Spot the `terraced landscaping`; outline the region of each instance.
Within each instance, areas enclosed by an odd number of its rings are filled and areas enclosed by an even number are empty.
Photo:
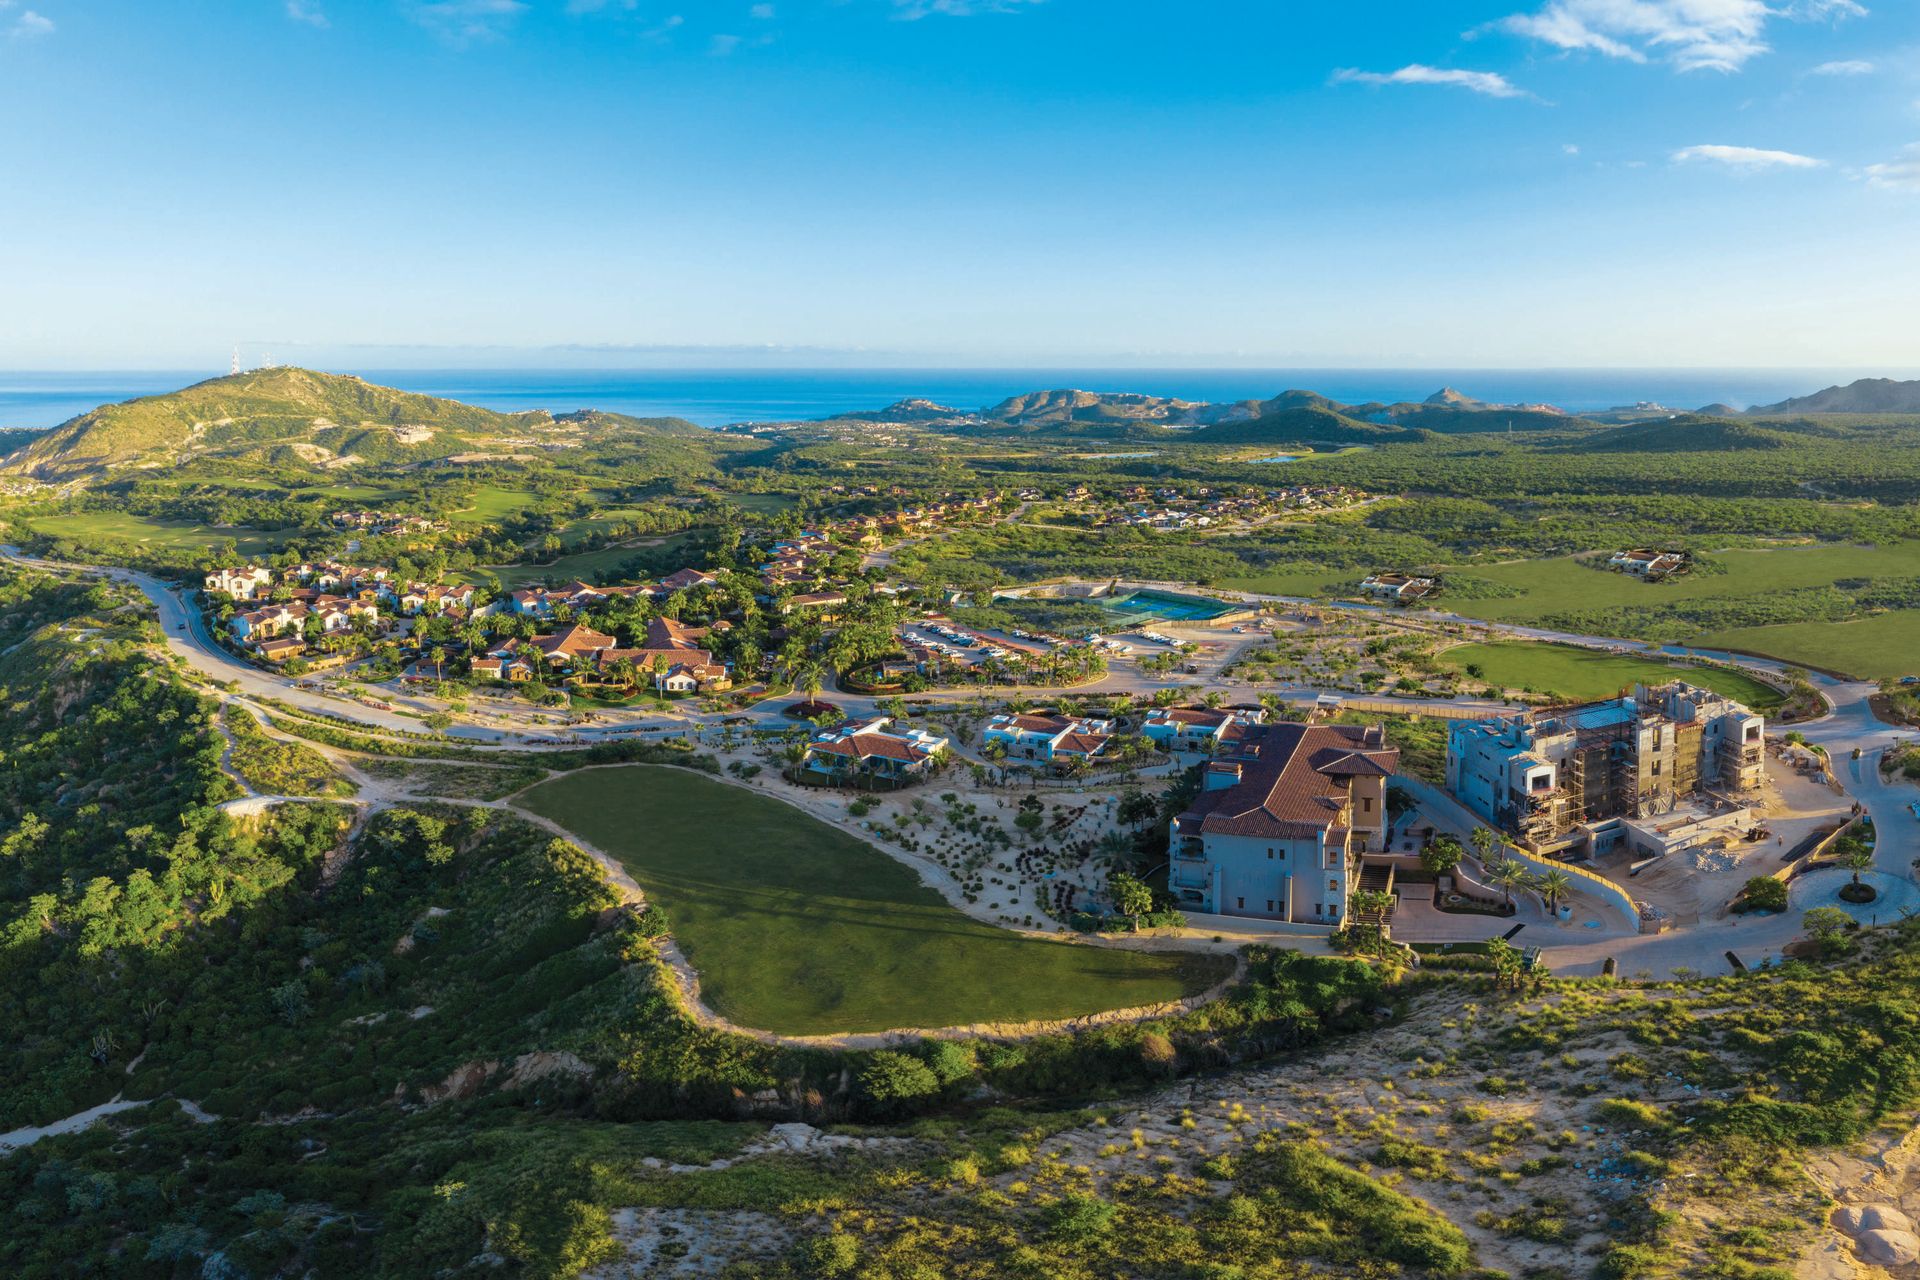
[[[705,1003],[738,1024],[788,1034],[825,1034],[978,1023],[1047,1020],[1174,1000],[1204,990],[1227,975],[1224,957],[1134,951],[1025,938],[960,914],[906,867],[865,843],[778,801],[687,772],[644,765],[576,772],[533,788],[515,803],[572,831],[614,857],[670,915],[674,936],[700,976]]]

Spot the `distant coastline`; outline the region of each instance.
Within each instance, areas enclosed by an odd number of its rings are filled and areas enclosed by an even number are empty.
[[[962,409],[977,409],[1024,392],[1056,388],[1135,392],[1213,402],[1269,397],[1286,389],[1312,390],[1349,403],[1418,401],[1444,384],[1485,400],[1509,403],[1549,403],[1578,414],[1645,402],[1688,410],[1717,402],[1741,407],[1775,402],[1872,373],[1915,377],[1915,371],[1816,368],[1752,369],[1196,369],[1088,368],[731,370],[422,370],[340,369],[379,383],[504,411],[544,408],[559,412],[588,408],[645,416],[673,416],[711,427],[737,422],[807,419],[880,408],[905,398],[925,398]],[[46,428],[105,403],[165,392],[226,371],[0,372],[0,428]]]

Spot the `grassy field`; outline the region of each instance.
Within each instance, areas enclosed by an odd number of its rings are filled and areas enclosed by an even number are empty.
[[[489,523],[503,519],[531,506],[540,499],[530,491],[491,485],[483,485],[477,489],[469,503],[454,516],[458,523]]]
[[[549,564],[534,564],[487,567],[484,571],[491,574],[499,580],[503,589],[512,590],[528,584],[549,581],[556,583],[577,579],[595,584],[613,575],[623,562],[640,554],[643,549],[630,547],[610,547],[602,549],[562,556]]]
[[[569,522],[555,531],[569,549],[589,537],[605,533],[624,520],[629,520],[644,513],[641,508],[607,508],[592,516]]]
[[[911,871],[877,850],[776,800],[689,773],[646,765],[579,772],[539,785],[518,801],[615,856],[670,915],[675,936],[700,975],[704,999],[723,1015],[747,1026],[794,1035],[1059,1018],[1176,999],[1225,977],[1227,963],[1220,957],[1144,953],[1026,939],[969,918],[951,907]]]
[[[35,516],[23,522],[34,531],[83,544],[117,541],[196,550],[211,548],[230,538],[242,554],[265,554],[279,549],[285,541],[281,536],[247,528],[223,528],[180,522],[170,522],[116,512],[88,512],[68,515]]]
[[[1879,547],[1833,544],[1713,552],[1709,558],[1725,567],[1726,572],[1686,574],[1664,583],[1647,583],[1628,575],[1589,567],[1570,556],[1501,564],[1452,566],[1448,571],[1518,589],[1524,594],[1501,598],[1471,599],[1444,594],[1435,600],[1435,608],[1492,621],[1526,623],[1559,613],[1618,607],[1648,607],[1688,600],[1741,597],[1772,590],[1829,585],[1846,579],[1920,576],[1920,542],[1902,542]],[[1359,572],[1301,569],[1220,580],[1218,585],[1226,589],[1295,596],[1325,596],[1365,575]]]
[[[1883,679],[1920,673],[1920,611],[1904,610],[1873,615],[1859,620],[1834,623],[1808,623],[1734,629],[1704,634],[1695,641],[1696,646],[1751,652],[1863,678]]]
[[[796,498],[791,495],[775,493],[741,493],[727,495],[732,502],[745,510],[756,514],[769,515],[776,515],[788,510],[796,505]]]
[[[1498,565],[1460,567],[1461,573],[1522,589],[1526,594],[1512,598],[1465,600],[1441,597],[1438,606],[1463,615],[1497,621],[1529,621],[1555,613],[1621,607],[1656,606],[1681,600],[1740,597],[1775,590],[1829,585],[1839,580],[1920,575],[1920,541],[1873,547],[1835,544],[1712,553],[1711,559],[1725,566],[1725,573],[1687,574],[1667,582],[1648,584],[1628,575],[1585,567],[1569,557]]]
[[[1575,701],[1596,701],[1609,698],[1637,683],[1659,684],[1678,678],[1720,692],[1758,710],[1769,710],[1781,704],[1781,695],[1769,685],[1738,672],[1672,664],[1649,658],[1615,655],[1575,647],[1522,641],[1506,641],[1458,646],[1444,651],[1439,658],[1444,665],[1463,671],[1472,664],[1489,684],[1502,688],[1527,689]]]

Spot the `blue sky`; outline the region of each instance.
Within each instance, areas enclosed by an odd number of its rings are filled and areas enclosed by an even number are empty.
[[[1739,365],[1913,366],[1920,338],[1920,5],[1903,0],[709,0],[0,0],[0,368],[208,367],[232,347],[333,366],[663,363],[1626,366]]]

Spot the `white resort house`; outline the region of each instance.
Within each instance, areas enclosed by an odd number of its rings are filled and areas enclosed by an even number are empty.
[[[1081,760],[1092,761],[1104,755],[1111,743],[1114,724],[1109,720],[1052,715],[1044,716],[1004,713],[991,718],[982,736],[986,745],[1002,745],[1008,758],[1027,759],[1053,764],[1070,764]]]
[[[1361,582],[1361,592],[1370,597],[1400,603],[1407,603],[1424,597],[1435,592],[1438,584],[1434,578],[1397,573],[1374,573]]]
[[[1242,740],[1250,729],[1264,722],[1265,712],[1257,708],[1208,709],[1202,708],[1156,708],[1148,713],[1142,724],[1141,733],[1161,749],[1169,751],[1215,751]]]
[[[261,566],[248,566],[243,568],[220,570],[207,574],[204,580],[204,590],[209,593],[224,593],[236,600],[253,600],[261,590],[271,586],[273,575],[270,570]]]
[[[804,766],[815,772],[840,781],[863,777],[902,782],[927,775],[949,745],[949,739],[922,730],[890,728],[891,718],[883,716],[848,723],[817,734],[808,745]]]
[[[1649,580],[1658,580],[1678,571],[1687,565],[1687,554],[1682,552],[1637,548],[1614,553],[1608,561],[1608,567]]]
[[[1382,726],[1321,726],[1283,723],[1253,727],[1223,756],[1206,765],[1203,791],[1173,824],[1168,887],[1187,911],[1334,926],[1346,917],[1349,892],[1364,854],[1385,852],[1389,827],[1386,783],[1398,765],[1399,751],[1388,746]]]

